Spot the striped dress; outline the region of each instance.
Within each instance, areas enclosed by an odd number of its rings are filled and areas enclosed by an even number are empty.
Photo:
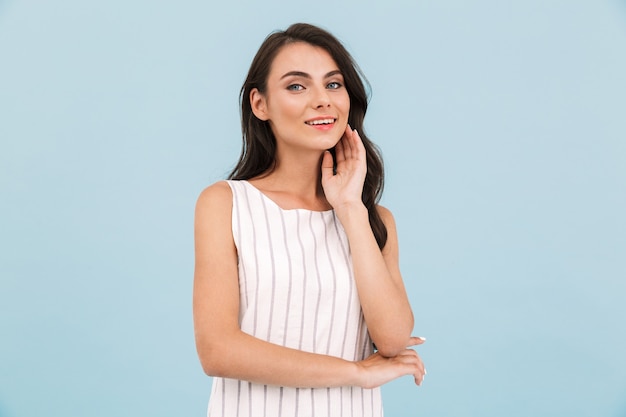
[[[362,313],[354,280],[348,241],[343,228],[333,210],[319,212],[303,209],[284,210],[247,181],[228,181],[233,193],[232,230],[238,254],[240,301],[239,321],[242,331],[265,341],[305,351],[339,357],[352,361],[364,359],[373,353],[373,346]],[[333,388],[296,388],[264,385],[231,379],[214,377],[208,411],[208,417],[377,417],[383,416],[380,389],[365,389],[349,386]]]

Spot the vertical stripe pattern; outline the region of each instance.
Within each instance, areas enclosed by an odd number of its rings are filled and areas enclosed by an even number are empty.
[[[342,226],[332,210],[319,212],[302,209],[284,210],[260,191],[246,181],[228,181],[233,193],[232,230],[238,256],[240,299],[239,321],[242,331],[269,342],[309,352],[331,355],[353,361],[363,359],[371,354],[373,350],[353,279],[353,271],[347,238]],[[380,389],[371,390],[354,387],[321,388],[317,389],[270,386],[214,377],[207,416],[248,417],[293,416],[308,417],[383,417]]]

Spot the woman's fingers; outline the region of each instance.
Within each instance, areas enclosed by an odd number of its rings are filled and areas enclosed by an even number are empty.
[[[421,385],[427,372],[423,364],[420,359],[421,368],[419,373],[414,374],[415,380],[416,385]],[[409,342],[408,346],[416,346],[425,343],[426,339],[427,338],[421,337],[416,337],[414,336],[409,339]]]
[[[355,155],[353,141],[354,143],[354,132],[349,125],[347,125],[344,133],[335,147],[336,153],[337,162],[347,161],[354,158]]]
[[[420,345],[426,342],[426,338],[422,337],[418,337],[412,336],[414,337],[410,337],[407,347]]]
[[[365,157],[365,148],[359,134],[357,130],[353,130],[353,153],[356,159],[360,159]]]
[[[365,160],[365,149],[363,144],[357,131],[352,129],[348,124],[344,133],[338,142],[335,147],[335,156],[337,164],[347,162],[353,160],[358,161]]]
[[[423,369],[418,372],[413,374],[414,380],[416,385],[421,386],[424,380],[425,372]]]
[[[335,165],[330,176],[331,171],[330,166],[333,159],[326,155],[322,158],[322,185],[328,202],[335,208],[347,206],[347,203],[351,203],[361,202],[364,181],[367,174],[367,164],[365,154],[365,150],[362,144],[359,145],[360,139],[357,133],[347,126],[344,134],[335,147]],[[360,145],[363,149],[362,151],[358,150]]]
[[[424,365],[421,359],[417,353],[413,349],[408,349],[395,358],[398,359],[402,356],[401,360],[410,365],[413,366],[413,372],[412,372],[416,385],[421,385],[424,379],[426,372]]]
[[[414,379],[417,386],[421,385],[427,372],[421,359],[417,353],[412,349],[407,348],[407,349],[400,353],[396,358],[404,357],[406,361],[415,362],[417,367],[417,371],[413,373]],[[427,340],[423,337],[410,337],[408,347],[424,344],[423,343]]]
[[[383,357],[377,353],[362,361],[358,362],[367,375],[364,383],[364,387],[370,388],[378,386],[400,377],[407,375],[413,375],[416,385],[421,385],[425,374],[424,364],[418,354],[413,349],[407,349],[396,356],[391,358]]]

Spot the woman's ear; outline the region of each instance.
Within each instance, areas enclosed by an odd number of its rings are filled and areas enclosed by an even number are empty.
[[[249,96],[252,111],[257,118],[263,121],[268,121],[266,98],[257,88],[253,88],[250,93],[250,98]]]

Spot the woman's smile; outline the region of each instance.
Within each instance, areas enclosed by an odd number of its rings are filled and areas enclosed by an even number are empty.
[[[350,99],[344,84],[344,78],[336,63],[328,52],[322,48],[301,42],[296,42],[285,46],[280,50],[273,61],[264,92],[255,89],[251,93],[251,103],[255,116],[269,123],[281,156],[283,150],[310,150],[318,153],[335,146],[344,133],[350,109]]]
[[[323,117],[318,117],[307,121],[304,123],[314,128],[319,130],[326,131],[331,129],[335,126],[336,118],[321,116]]]

